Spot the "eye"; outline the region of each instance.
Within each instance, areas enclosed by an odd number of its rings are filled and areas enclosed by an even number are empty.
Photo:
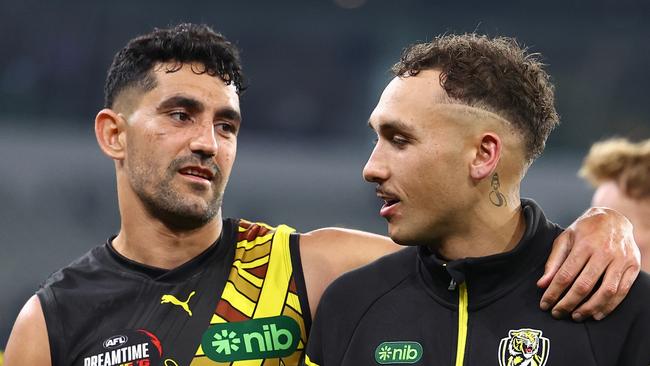
[[[406,138],[400,135],[393,135],[390,139],[391,144],[399,148],[403,148],[409,143],[409,139]]]
[[[191,117],[189,114],[182,111],[175,111],[168,114],[173,119],[180,122],[186,122],[191,121]]]
[[[237,133],[237,129],[233,124],[229,123],[218,123],[216,124],[215,125],[215,129],[219,132],[223,133],[224,134],[235,134]]]

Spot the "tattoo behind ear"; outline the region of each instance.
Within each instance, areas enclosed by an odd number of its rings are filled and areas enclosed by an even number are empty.
[[[492,190],[489,194],[489,198],[492,204],[498,207],[507,206],[507,201],[505,196],[499,191],[500,185],[499,176],[498,178],[498,173],[495,172],[492,177],[491,182],[491,186]]]

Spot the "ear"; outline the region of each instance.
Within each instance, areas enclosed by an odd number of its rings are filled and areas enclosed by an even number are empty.
[[[478,144],[475,155],[470,164],[470,174],[473,179],[480,180],[490,176],[495,170],[500,159],[502,148],[502,142],[499,136],[492,132],[488,132],[481,135]]]
[[[95,121],[95,133],[99,146],[106,155],[115,160],[123,160],[125,156],[126,146],[126,121],[121,115],[110,109],[102,109],[97,115]]]

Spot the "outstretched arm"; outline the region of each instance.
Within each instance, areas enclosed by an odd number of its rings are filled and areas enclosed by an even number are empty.
[[[4,366],[18,366],[22,365],[41,366],[51,366],[51,361],[48,336],[43,312],[39,300],[35,294],[27,302],[21,311],[17,318],[8,342],[4,357]]]
[[[640,270],[640,252],[634,241],[632,225],[624,216],[613,210],[605,208],[590,208],[555,240],[552,251],[547,262],[544,276],[538,282],[538,286],[546,289],[539,306],[544,310],[552,309],[553,316],[560,317],[570,313],[576,321],[592,317],[598,320],[608,315],[624,299]],[[326,228],[300,235],[300,252],[310,308],[313,317],[323,292],[331,282],[344,273],[364,265],[402,248],[387,237],[355,230]],[[580,305],[589,295],[602,276],[603,282],[588,300]]]
[[[539,306],[544,310],[551,310],[554,317],[562,317],[570,313],[574,320],[580,321],[590,317],[600,321],[619,305],[630,289],[640,270],[640,252],[634,240],[632,224],[623,215],[614,210],[606,208],[590,208],[555,240],[552,251],[546,264],[545,273],[538,282],[538,286],[546,289]],[[602,282],[596,291],[592,291],[602,277]],[[586,302],[582,303],[591,293],[592,295]],[[566,290],[566,295],[560,298]]]

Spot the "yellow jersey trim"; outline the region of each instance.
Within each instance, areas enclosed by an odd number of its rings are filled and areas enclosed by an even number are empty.
[[[312,362],[309,357],[310,356],[305,355],[305,365],[308,366],[320,366],[314,362]]]
[[[464,358],[466,345],[468,325],[468,296],[467,287],[465,282],[460,284],[459,289],[458,326],[458,337],[457,346],[456,361],[455,366],[463,366],[464,362]]]

